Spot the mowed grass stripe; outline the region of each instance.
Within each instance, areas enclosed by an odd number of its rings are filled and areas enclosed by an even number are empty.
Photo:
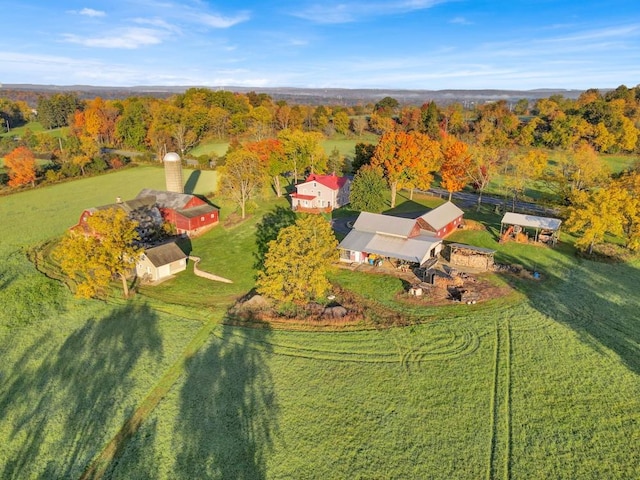
[[[124,450],[128,442],[137,432],[139,428],[169,391],[184,372],[186,362],[196,354],[208,340],[212,331],[218,323],[213,321],[206,324],[199,330],[185,349],[184,353],[177,360],[165,373],[153,389],[123,425],[118,432],[91,463],[81,476],[79,480],[101,479],[111,466],[115,462]]]
[[[511,369],[511,341],[510,322],[508,318],[503,321],[496,320],[495,327],[494,372],[494,382],[491,403],[492,418],[491,425],[490,457],[487,473],[488,480],[510,479],[511,433],[510,379]]]
[[[248,338],[253,348],[268,349],[272,354],[311,359],[368,363],[418,363],[428,361],[438,361],[471,354],[477,349],[480,343],[480,338],[476,332],[462,325],[457,331],[439,324],[416,326],[417,333],[405,334],[406,328],[402,327],[381,331],[350,332],[312,335],[296,332],[272,331],[268,341],[256,338],[258,330],[242,327],[224,326],[213,333],[219,337],[225,336],[228,342],[247,344]]]

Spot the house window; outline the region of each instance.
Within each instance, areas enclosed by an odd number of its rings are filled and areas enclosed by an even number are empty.
[[[209,216],[212,218],[214,218],[214,214],[213,213]]]
[[[317,183],[315,181],[313,184],[313,187],[317,187]]]
[[[321,191],[318,191],[318,195],[316,196],[320,197],[321,195]]]
[[[204,221],[204,217],[201,217],[201,221]]]

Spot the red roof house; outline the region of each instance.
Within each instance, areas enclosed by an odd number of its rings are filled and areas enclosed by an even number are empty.
[[[292,202],[292,208],[297,211],[313,212],[326,211],[331,211],[349,203],[350,186],[351,180],[345,176],[340,177],[333,174],[328,175],[310,174],[305,181],[295,186],[297,191],[290,195]]]

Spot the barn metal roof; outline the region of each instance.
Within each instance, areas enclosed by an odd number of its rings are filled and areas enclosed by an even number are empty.
[[[463,211],[453,203],[449,201],[422,215],[421,218],[436,231],[444,227],[454,220],[463,215]]]
[[[354,224],[353,229],[360,232],[379,233],[404,237],[408,237],[416,224],[416,220],[367,212],[361,212]]]
[[[528,227],[553,230],[554,231],[559,229],[562,222],[560,219],[530,215],[511,212],[506,212],[501,222],[502,224],[515,225],[523,227]]]
[[[145,188],[135,197],[138,199],[145,197],[155,197],[155,200],[160,207],[173,209],[175,210],[184,208],[195,195],[173,192],[156,190],[147,188]]]
[[[429,256],[431,249],[442,242],[436,237],[428,235],[422,235],[410,238],[405,238],[369,232],[358,231],[354,229],[340,242],[339,247],[347,250],[371,253],[393,258],[422,264]]]

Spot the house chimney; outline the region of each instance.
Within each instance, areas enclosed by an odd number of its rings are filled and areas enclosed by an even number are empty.
[[[116,203],[118,204],[122,203],[122,200],[120,196],[117,196],[116,199]]]

